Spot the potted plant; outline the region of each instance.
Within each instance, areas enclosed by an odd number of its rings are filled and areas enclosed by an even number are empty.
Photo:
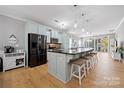
[[[116,50],[116,52],[120,54],[121,56],[121,58],[123,58],[123,54],[124,48],[122,47],[117,47]]]

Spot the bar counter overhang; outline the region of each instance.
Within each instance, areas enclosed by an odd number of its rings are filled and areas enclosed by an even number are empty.
[[[91,48],[77,48],[75,49],[66,49],[64,50],[60,49],[56,49],[48,50],[48,52],[52,52],[65,54],[72,55],[81,54],[89,52],[91,52],[95,49]]]

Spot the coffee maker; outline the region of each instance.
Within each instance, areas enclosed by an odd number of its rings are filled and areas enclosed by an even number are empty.
[[[14,51],[14,47],[10,46],[4,46],[4,53],[13,53]]]

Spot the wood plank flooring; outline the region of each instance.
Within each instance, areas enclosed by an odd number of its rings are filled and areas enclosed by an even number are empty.
[[[66,84],[63,83],[55,78],[49,74],[47,68],[48,68],[47,64],[32,68],[20,68],[8,71],[4,73],[2,72],[0,72],[0,87],[3,88],[101,88],[116,87],[114,88],[122,87],[123,89],[124,85],[124,64],[119,62],[115,61],[112,60],[110,55],[107,53],[100,53],[98,54],[99,62],[95,69],[90,71],[90,75],[89,73],[86,78],[82,79],[82,83],[81,87],[78,83],[78,79],[74,78],[69,82]]]

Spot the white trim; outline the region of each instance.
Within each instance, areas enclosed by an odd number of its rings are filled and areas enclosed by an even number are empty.
[[[117,31],[117,30],[121,25],[124,21],[124,17],[123,17],[117,26],[115,30],[116,33]]]
[[[0,15],[6,16],[11,18],[15,19],[26,22],[27,20],[28,22],[28,20],[18,17],[5,13],[1,11],[0,10]]]

